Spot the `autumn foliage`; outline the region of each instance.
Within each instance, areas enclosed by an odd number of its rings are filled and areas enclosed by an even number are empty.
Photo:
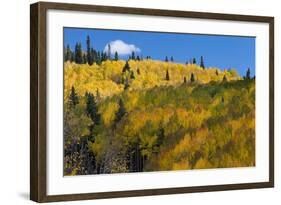
[[[64,175],[71,175],[109,173],[176,170],[255,166],[255,79],[242,79],[234,69],[222,70],[218,68],[207,68],[194,64],[180,64],[173,62],[166,62],[151,60],[124,60],[104,60],[100,65],[78,64],[65,62],[64,71]]]

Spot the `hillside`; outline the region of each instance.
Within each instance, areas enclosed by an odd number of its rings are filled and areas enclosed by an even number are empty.
[[[235,70],[223,71],[217,68],[210,68],[204,69],[196,65],[190,64],[186,65],[149,60],[135,61],[130,60],[129,65],[130,69],[124,70],[126,61],[105,61],[99,67],[95,64],[91,66],[84,64],[80,65],[65,63],[64,135],[65,141],[65,167],[64,174],[69,175],[151,171],[159,171],[210,168],[242,167],[255,165],[255,80],[242,80]],[[190,82],[192,72],[195,78],[194,82]],[[169,76],[167,80],[167,69]]]
[[[130,70],[126,72],[122,72],[126,61],[120,60],[118,61],[104,61],[100,66],[96,64],[90,66],[87,64],[78,64],[66,62],[64,67],[65,85],[65,94],[68,95],[72,86],[75,87],[79,95],[84,95],[86,91],[90,92],[94,92],[98,89],[102,97],[112,96],[112,95],[121,93],[124,89],[124,82],[127,78],[129,82],[129,90],[140,90],[149,89],[158,86],[172,85],[177,86],[183,83],[185,76],[188,83],[190,79],[192,72],[197,83],[208,83],[211,81],[221,81],[225,75],[228,81],[241,79],[234,69],[226,70],[221,70],[218,68],[210,68],[204,69],[197,65],[193,64],[180,64],[176,63],[151,60],[144,60],[140,61],[130,60],[129,62]],[[169,72],[170,80],[168,81],[165,79],[167,70]],[[134,79],[131,78],[133,74]]]

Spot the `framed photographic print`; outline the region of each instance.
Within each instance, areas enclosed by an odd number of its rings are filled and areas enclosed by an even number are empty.
[[[30,192],[32,201],[44,202],[184,193],[274,187],[274,18],[270,17],[148,9],[40,2],[31,5],[30,43],[31,82],[30,91],[31,143]]]

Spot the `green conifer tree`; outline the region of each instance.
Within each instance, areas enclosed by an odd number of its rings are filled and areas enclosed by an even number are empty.
[[[101,61],[102,63],[101,58],[101,54],[99,50],[97,53],[97,59],[96,63],[99,65],[101,65]]]
[[[166,78],[165,78],[168,82],[170,79],[169,72],[170,71],[166,70]]]
[[[197,58],[193,58],[192,62],[193,64],[197,64],[196,59]]]
[[[135,60],[135,52],[133,50],[131,57],[132,60]]]
[[[100,102],[101,98],[101,96],[98,88],[97,87],[96,94],[96,101],[97,103]]]
[[[250,69],[249,67],[247,70],[245,79],[248,80],[252,79],[251,78]]]
[[[90,48],[90,54],[88,56],[88,64],[91,65],[95,62],[96,62],[97,55],[95,50],[92,48]]]
[[[128,62],[127,60],[123,68],[122,72],[125,73],[127,70],[129,73],[130,69],[130,66]]]
[[[127,77],[124,81],[124,90],[127,90],[129,87],[130,86],[128,78]]]
[[[216,70],[216,74],[218,77],[219,74],[217,68]]]
[[[123,100],[120,98],[118,103],[119,107],[115,115],[115,121],[114,119],[115,123],[116,123],[120,122],[123,117],[124,116],[125,116],[127,112],[126,111],[126,110]]]
[[[94,126],[100,124],[100,115],[98,111],[98,108],[96,100],[93,94],[91,93],[89,93],[85,96],[87,97],[86,102],[86,111],[87,115],[92,121]]]
[[[65,53],[65,61],[71,61],[72,53],[72,52],[69,45],[67,45]]]
[[[75,62],[75,52],[71,52],[71,57],[70,62]]]
[[[91,47],[90,37],[91,36],[87,35],[87,41],[86,39],[87,49],[87,63],[90,65],[94,64],[93,63],[93,55]]]
[[[107,56],[106,52],[101,52],[101,62],[106,61],[108,57]]]
[[[118,53],[119,52],[115,51],[114,58],[115,61],[118,61],[119,59]]]
[[[195,82],[195,76],[192,72],[191,74],[190,81],[193,82]]]
[[[140,75],[140,70],[141,69],[137,68],[137,74]]]
[[[201,56],[200,61],[200,68],[201,66],[204,70],[205,69],[204,60],[203,61],[203,56]]]
[[[109,60],[111,60],[111,46],[112,45],[108,44],[107,58]]]
[[[80,64],[82,64],[83,60],[82,48],[81,43],[76,43],[75,48],[75,63]]]
[[[82,64],[86,64],[87,62],[87,56],[84,52],[83,55],[82,60]]]
[[[187,80],[185,76],[184,77],[184,83],[187,83]]]
[[[130,76],[131,79],[135,79],[134,71],[131,71]]]
[[[68,101],[70,108],[75,108],[76,105],[79,104],[79,99],[74,87],[75,86],[72,86],[70,96],[69,94],[69,99]]]

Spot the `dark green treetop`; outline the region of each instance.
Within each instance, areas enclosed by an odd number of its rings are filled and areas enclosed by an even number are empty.
[[[79,104],[79,99],[74,87],[75,86],[72,86],[70,95],[69,96],[69,102],[68,100],[70,108],[75,108],[76,105]]]

